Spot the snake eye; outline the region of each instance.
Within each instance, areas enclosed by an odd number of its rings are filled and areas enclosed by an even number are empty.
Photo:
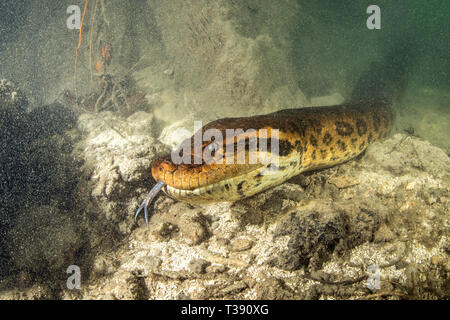
[[[211,155],[212,156],[214,157],[216,152],[219,148],[219,147],[218,143],[214,142],[210,143],[206,148],[207,148]]]

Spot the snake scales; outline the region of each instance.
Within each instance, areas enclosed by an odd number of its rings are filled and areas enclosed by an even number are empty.
[[[393,114],[390,101],[384,100],[374,100],[369,102],[350,103],[333,106],[282,110],[270,114],[248,117],[219,119],[204,126],[201,130],[216,129],[225,134],[226,129],[243,129],[243,133],[238,133],[232,137],[228,137],[219,142],[212,139],[203,142],[201,151],[213,145],[215,159],[227,157],[227,143],[236,145],[240,142],[247,146],[249,139],[248,129],[254,129],[255,136],[261,139],[261,132],[267,133],[265,139],[272,138],[273,129],[278,129],[278,166],[268,174],[264,174],[269,165],[261,163],[249,163],[250,148],[238,150],[231,155],[235,159],[241,154],[246,159],[245,163],[239,164],[235,161],[231,165],[228,161],[192,164],[174,164],[170,155],[154,160],[152,164],[152,176],[158,182],[136,212],[136,217],[143,207],[147,223],[147,206],[161,189],[173,198],[191,203],[240,200],[282,183],[288,179],[303,172],[328,167],[342,163],[358,156],[374,141],[386,137],[393,126]],[[203,156],[193,146],[193,138],[188,139],[192,146],[190,151],[193,158]],[[257,153],[270,152],[270,148],[260,150],[259,142],[255,149],[250,149]]]

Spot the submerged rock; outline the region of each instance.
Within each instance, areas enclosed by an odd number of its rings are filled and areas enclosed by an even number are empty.
[[[277,225],[273,235],[275,243],[279,237],[286,236],[290,238],[287,244],[287,249],[281,252],[274,262],[274,265],[282,269],[289,270],[295,270],[302,266],[307,266],[313,258],[317,264],[326,259],[328,255],[332,253],[340,240],[345,238],[345,216],[334,210],[334,207],[327,207],[316,204],[305,210],[294,211],[282,217],[280,222]]]
[[[137,112],[125,119],[111,112],[103,112],[99,114],[84,114],[79,117],[78,128],[85,137],[77,145],[75,151],[76,157],[84,161],[83,171],[87,181],[87,190],[96,202],[98,213],[106,218],[108,224],[117,227],[119,233],[124,235],[129,233],[133,224],[132,219],[137,208],[138,203],[144,199],[152,184],[150,165],[153,159],[167,150],[162,144],[152,137],[153,125],[153,117],[150,113],[142,112]]]

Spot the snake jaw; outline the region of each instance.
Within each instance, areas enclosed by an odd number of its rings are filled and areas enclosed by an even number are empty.
[[[152,201],[164,186],[166,184],[163,182],[158,182],[150,191],[145,199],[141,204],[137,210],[134,219],[135,217],[135,222],[142,208],[144,208],[144,215],[146,224],[148,227],[148,207]]]

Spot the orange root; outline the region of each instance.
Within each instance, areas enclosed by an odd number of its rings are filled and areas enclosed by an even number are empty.
[[[78,52],[81,46],[82,40],[82,30],[85,16],[87,9],[88,1],[90,0],[85,0],[85,3],[83,12],[80,25],[79,35],[79,39],[75,54],[75,69],[77,65]]]

